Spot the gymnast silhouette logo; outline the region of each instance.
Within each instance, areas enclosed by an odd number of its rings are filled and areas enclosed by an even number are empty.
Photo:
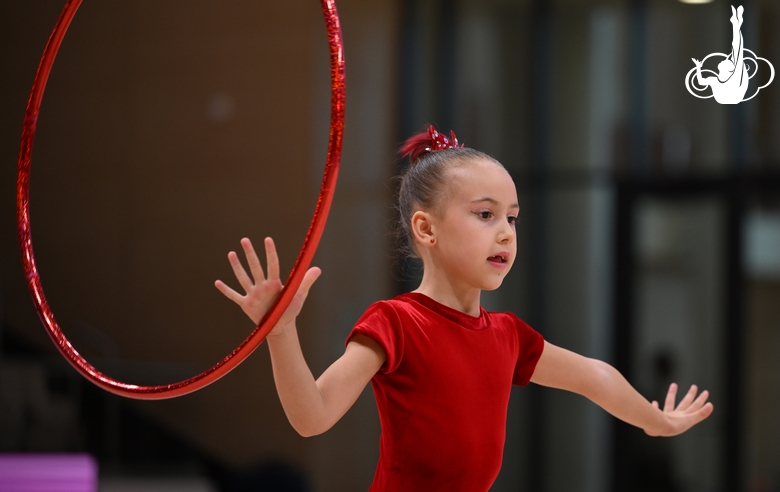
[[[685,80],[686,87],[690,93],[696,97],[704,99],[712,97],[720,104],[737,104],[751,99],[757,95],[760,90],[768,86],[773,80],[775,72],[771,63],[745,47],[741,31],[744,9],[741,5],[736,9],[732,6],[732,15],[730,19],[732,26],[732,52],[728,55],[721,53],[712,53],[700,61],[692,59],[696,66],[687,73]],[[770,71],[769,81],[757,88],[751,96],[745,97],[748,90],[750,80],[758,73],[759,61],[765,62]],[[717,75],[713,70],[701,68],[709,58],[722,59],[717,65],[718,71]],[[711,87],[712,93],[708,95],[696,94],[705,92]],[[712,74],[704,78],[703,74]]]

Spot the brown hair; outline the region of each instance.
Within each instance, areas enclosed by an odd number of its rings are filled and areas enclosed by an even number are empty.
[[[411,230],[411,218],[416,211],[422,209],[437,213],[446,187],[444,183],[449,170],[462,166],[475,159],[484,159],[495,163],[503,167],[498,161],[483,152],[458,145],[457,138],[452,134],[454,145],[438,150],[443,144],[432,139],[441,138],[441,135],[430,127],[428,131],[417,134],[409,138],[400,149],[399,153],[402,158],[410,155],[410,164],[400,178],[397,207],[398,211],[398,224],[396,231],[400,253],[405,257],[418,258]],[[444,137],[444,141],[450,142]]]

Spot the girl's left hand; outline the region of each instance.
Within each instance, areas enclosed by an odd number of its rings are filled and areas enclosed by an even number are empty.
[[[709,395],[708,391],[704,390],[697,396],[698,389],[696,385],[692,385],[690,389],[680,403],[675,406],[677,391],[678,387],[676,383],[672,383],[669,388],[664,405],[663,412],[669,427],[662,432],[649,432],[646,428],[646,433],[655,436],[672,436],[680,434],[707,418],[712,412],[714,407],[711,403],[707,401]],[[653,408],[659,409],[659,403],[656,401],[652,401]]]

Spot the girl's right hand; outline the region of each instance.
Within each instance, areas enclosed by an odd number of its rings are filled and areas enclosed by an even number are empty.
[[[237,279],[245,291],[245,295],[240,294],[218,279],[215,283],[216,288],[228,298],[240,306],[246,315],[257,325],[274,304],[283,287],[279,275],[279,261],[272,238],[265,238],[265,245],[268,275],[267,279],[249,238],[243,238],[241,242],[251,273],[251,277],[247,274],[236,253],[232,251],[228,254],[228,258]],[[293,299],[269,335],[277,335],[286,330],[299,314],[311,286],[321,273],[320,268],[314,267],[307,271]]]

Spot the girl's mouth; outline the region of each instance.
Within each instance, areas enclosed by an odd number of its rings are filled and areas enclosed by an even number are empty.
[[[503,265],[507,262],[507,258],[501,255],[496,255],[488,258],[488,261],[493,264],[499,265]]]

